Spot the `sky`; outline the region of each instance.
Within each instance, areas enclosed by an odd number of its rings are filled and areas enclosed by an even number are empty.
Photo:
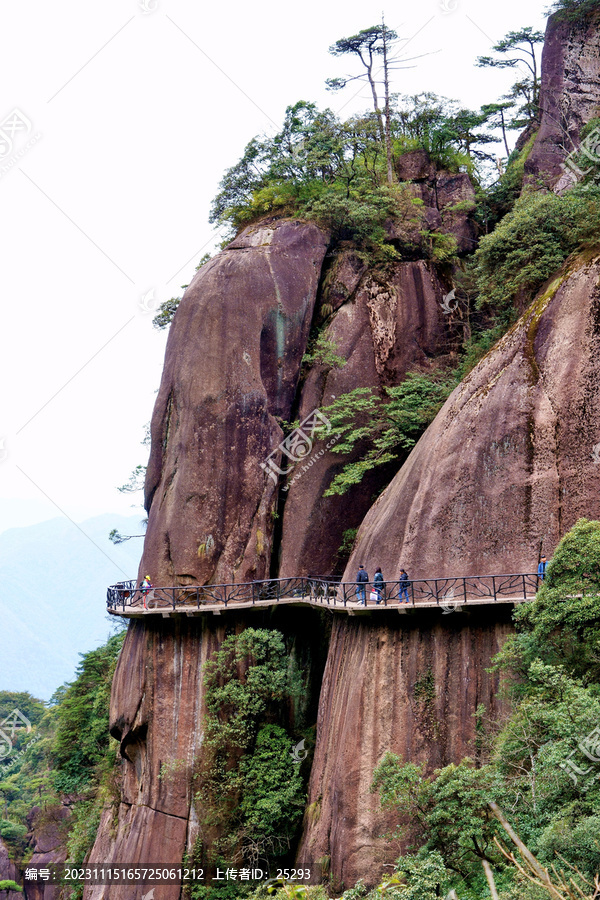
[[[220,238],[208,221],[210,203],[226,168],[234,164],[253,135],[274,134],[288,105],[304,98],[346,116],[369,108],[370,98],[357,84],[336,95],[325,90],[325,78],[353,71],[350,61],[334,59],[327,50],[334,41],[378,22],[383,11],[387,25],[401,35],[405,57],[420,57],[395,74],[392,90],[406,95],[432,90],[474,108],[497,99],[510,87],[513,72],[474,68],[473,61],[508,31],[528,25],[544,29],[546,0],[422,0],[418,3],[326,3],[307,0],[294,6],[265,0],[258,5],[232,0],[225,6],[184,0],[59,0],[54,2],[3,0],[3,52],[0,56],[0,231],[2,291],[0,445],[0,532],[63,515],[75,522],[107,512],[131,513],[137,498],[116,491],[136,465],[146,463],[148,451],[141,443],[160,381],[166,338],[150,324],[159,302],[181,294],[202,255],[216,247]]]

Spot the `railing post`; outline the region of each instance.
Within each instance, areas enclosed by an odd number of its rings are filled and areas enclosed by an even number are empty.
[[[466,579],[464,576],[462,580],[463,582],[463,592],[464,600],[465,604],[467,604],[466,583]]]
[[[255,605],[255,583],[253,580],[252,585],[252,605]]]
[[[197,585],[196,590],[197,608],[199,611],[199,588]]]
[[[493,589],[494,601],[495,603],[497,600],[496,590],[495,581],[495,576],[492,576],[492,585]]]
[[[524,600],[527,600],[527,591],[525,575],[526,574],[522,574],[523,588],[523,592]]]

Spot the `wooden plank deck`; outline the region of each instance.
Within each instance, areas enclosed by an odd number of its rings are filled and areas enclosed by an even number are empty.
[[[147,616],[161,616],[165,618],[175,616],[198,617],[206,614],[221,615],[240,610],[261,609],[277,606],[310,606],[352,616],[391,611],[404,614],[422,609],[439,609],[442,615],[464,611],[468,608],[505,605],[514,605],[531,601],[532,597],[516,596],[475,598],[459,601],[455,600],[443,601],[422,601],[400,604],[396,601],[391,601],[386,605],[369,602],[364,606],[356,601],[347,601],[346,605],[340,602],[334,603],[332,598],[327,602],[314,599],[309,596],[282,597],[278,600],[257,600],[253,603],[248,601],[212,604],[202,604],[199,608],[193,604],[182,604],[175,607],[165,605],[146,609],[139,605],[114,608],[108,608],[109,614],[127,618],[143,618]]]

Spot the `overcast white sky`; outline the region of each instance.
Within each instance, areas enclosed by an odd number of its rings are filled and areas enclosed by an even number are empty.
[[[2,27],[0,137],[17,127],[12,148],[0,161],[0,225],[2,290],[0,452],[0,531],[65,514],[77,521],[104,512],[131,512],[132,499],[115,491],[136,464],[146,462],[147,449],[140,445],[160,379],[166,335],[151,328],[153,309],[191,280],[197,260],[216,243],[207,212],[224,169],[236,162],[249,139],[280,124],[286,106],[302,98],[347,114],[369,107],[367,92],[326,93],[324,79],[349,71],[349,63],[333,59],[326,50],[331,43],[379,21],[383,8],[388,26],[407,39],[406,55],[428,54],[414,68],[396,73],[393,89],[401,94],[432,90],[475,108],[502,95],[511,83],[511,73],[477,69],[474,60],[509,30],[528,25],[544,28],[546,0],[422,0],[418,3],[304,2],[292,6],[270,0],[259,3],[194,3],[189,0],[58,0],[54,2],[4,0]]]

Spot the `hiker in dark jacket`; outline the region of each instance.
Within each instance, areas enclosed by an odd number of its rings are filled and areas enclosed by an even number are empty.
[[[374,577],[373,582],[373,587],[374,591],[377,595],[376,605],[378,605],[381,601],[384,588],[384,584],[382,572],[380,567],[377,567]]]
[[[356,581],[357,581],[356,593],[360,603],[366,606],[366,584],[369,580],[368,574],[363,565],[359,565]]]
[[[401,569],[400,580],[400,586],[399,603],[405,602],[410,603],[409,597],[408,590],[410,583],[409,578],[407,572],[403,569]]]

